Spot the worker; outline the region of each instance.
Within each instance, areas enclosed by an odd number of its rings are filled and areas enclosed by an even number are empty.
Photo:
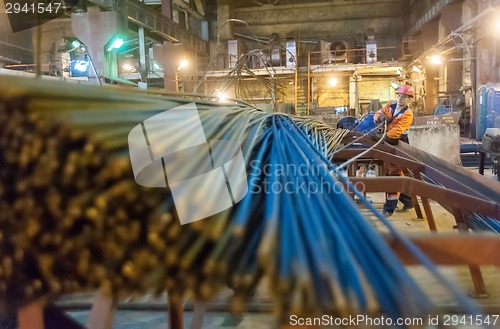
[[[397,97],[397,101],[390,101],[381,109],[374,114],[374,122],[378,124],[387,120],[387,128],[384,140],[390,144],[396,145],[400,139],[408,144],[408,139],[407,134],[413,120],[413,114],[408,105],[410,99],[414,97],[414,91],[412,87],[408,85],[401,85],[396,91]],[[385,216],[390,217],[397,208],[398,200],[403,203],[403,208],[397,211],[405,212],[413,208],[413,203],[410,196],[399,192],[386,193],[386,201],[383,208],[383,212]],[[404,176],[402,167],[389,162],[387,176]]]

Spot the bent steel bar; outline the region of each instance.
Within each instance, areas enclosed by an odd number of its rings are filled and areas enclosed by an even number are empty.
[[[417,171],[422,171],[425,165],[420,162],[409,159],[407,157],[395,155],[381,150],[376,149],[372,149],[365,154],[367,158],[378,159],[388,162],[396,163],[406,168]],[[334,157],[334,160],[349,159],[359,154],[366,149],[347,149],[337,152]],[[366,158],[361,158],[357,161],[365,160]]]
[[[424,170],[422,173],[436,181],[440,184],[448,188],[461,189],[465,188],[483,196],[485,198],[496,202],[500,202],[500,184],[493,180],[489,179],[474,172],[453,164],[407,144],[403,143],[395,148],[396,155],[405,157],[410,157],[425,164]]]

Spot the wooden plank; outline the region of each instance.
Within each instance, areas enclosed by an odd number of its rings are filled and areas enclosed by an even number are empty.
[[[468,194],[464,194],[469,191],[460,192],[452,189],[431,184],[408,177],[398,177],[389,176],[385,177],[375,177],[364,178],[355,177],[349,178],[350,182],[359,187],[363,187],[362,192],[378,192],[399,191],[411,195],[413,194],[430,199],[449,206],[471,211],[489,217],[500,219],[500,203],[483,198],[483,196],[478,197]]]
[[[44,329],[44,303],[41,301],[37,301],[23,307],[18,310],[18,329]]]
[[[183,301],[181,296],[176,294],[168,293],[168,329],[184,329],[183,308]]]
[[[446,234],[433,233],[429,234],[421,234],[409,235],[408,238],[434,263],[440,265],[472,265],[477,266],[488,265],[492,265],[500,267],[500,235],[492,234]],[[415,265],[419,264],[411,252],[407,250],[401,242],[392,237],[386,236],[385,237],[388,244],[405,265]]]

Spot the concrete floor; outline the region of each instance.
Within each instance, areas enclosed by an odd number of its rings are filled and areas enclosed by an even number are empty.
[[[245,315],[241,321],[234,320],[230,314],[226,313],[210,312],[205,315],[202,328],[208,328],[212,329],[219,328],[230,329],[234,328],[243,329],[271,329],[277,327],[274,318],[268,313],[254,313]],[[112,327],[114,329],[167,329],[168,316],[167,312],[155,311],[141,311],[119,310],[115,316],[115,320]],[[85,324],[89,311],[79,311],[77,312],[72,312],[69,314],[80,323]],[[184,316],[185,328],[189,328],[192,317],[192,312],[186,312]]]
[[[130,305],[151,305],[153,310],[118,310],[115,316],[112,329],[149,329],[166,328],[168,315],[165,309],[166,295],[156,299],[150,296],[146,296],[134,301],[129,301]],[[245,314],[242,319],[234,319],[229,312],[205,312],[202,328],[212,329],[221,328],[234,329],[278,328],[275,320],[269,312],[254,312]],[[500,314],[500,269],[495,267],[481,267],[482,272],[489,295],[483,298],[476,298],[475,301],[486,309],[489,314]],[[445,289],[438,285],[427,271],[418,266],[408,266],[409,272],[438,305],[453,306],[454,302]],[[396,213],[389,219],[395,227],[402,232],[429,231],[426,220],[418,220],[414,211],[404,213]],[[456,267],[439,267],[441,271],[461,289],[466,292],[473,292],[473,287],[468,268],[464,266]],[[439,231],[444,232],[456,231],[452,228],[455,223],[453,217],[437,203],[431,201],[431,205]],[[256,305],[260,304],[269,306],[270,301],[267,287],[263,284],[258,289],[251,302]],[[88,309],[80,311],[71,311],[67,313],[83,325],[86,321],[89,313]],[[91,303],[92,295],[88,295],[72,296],[62,299],[62,303],[71,303],[75,301]],[[384,193],[371,193],[367,195],[380,210],[384,201]],[[221,293],[214,303],[229,303],[232,292],[228,290]],[[193,312],[184,312],[185,328],[189,328]],[[383,231],[378,220],[371,218],[373,224]],[[473,326],[457,326],[457,328],[476,328]],[[495,327],[500,328],[500,318]],[[490,179],[496,179],[492,174]],[[425,328],[434,328],[432,325]]]

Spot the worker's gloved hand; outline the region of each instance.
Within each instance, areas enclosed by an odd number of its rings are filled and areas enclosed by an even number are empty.
[[[373,141],[378,142],[382,137],[382,135],[378,134],[373,134],[375,135],[370,135],[370,136]]]
[[[388,137],[386,134],[385,136],[385,142],[386,142],[391,145],[398,145],[399,140],[398,138],[394,138]]]
[[[378,115],[374,115],[373,119],[374,121],[374,123],[378,124],[382,123],[385,119],[385,115],[384,114],[380,114]]]
[[[383,142],[386,142],[391,145],[398,145],[399,139],[388,137],[387,134],[386,134],[382,136],[379,134],[374,134],[376,135],[371,135],[371,139],[376,142],[377,142],[382,139]]]

